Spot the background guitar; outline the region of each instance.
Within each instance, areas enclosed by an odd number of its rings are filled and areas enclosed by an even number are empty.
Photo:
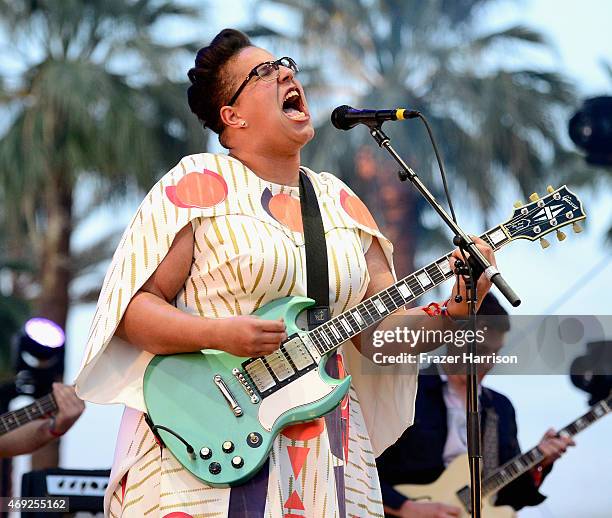
[[[469,514],[470,495],[469,484],[469,468],[468,455],[464,454],[453,460],[442,474],[435,482],[425,485],[403,484],[395,486],[396,490],[412,500],[442,503],[459,507],[462,511],[461,518],[467,518]],[[482,514],[483,518],[510,518],[515,516],[515,510],[509,506],[496,507],[493,505],[497,492],[505,486],[541,462],[544,456],[538,448],[534,447],[527,452],[518,456],[501,466],[483,480],[482,487],[483,505]],[[558,434],[572,437],[612,411],[612,394],[606,399],[601,401],[595,405],[586,413],[559,431]]]

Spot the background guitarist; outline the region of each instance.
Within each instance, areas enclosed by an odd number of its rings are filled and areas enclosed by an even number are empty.
[[[465,374],[452,374],[432,366],[422,372],[419,376],[414,425],[406,430],[397,442],[383,453],[377,460],[385,511],[388,516],[445,518],[460,516],[460,508],[441,503],[410,500],[392,488],[399,484],[428,484],[434,482],[457,456],[467,453],[465,409],[466,379]],[[545,498],[538,490],[543,479],[550,471],[555,460],[559,458],[574,441],[568,437],[557,437],[553,429],[548,429],[537,447],[545,454],[545,458],[536,468],[513,481],[500,491],[496,501],[496,505],[510,505],[516,509],[541,503]],[[481,385],[480,401],[483,417],[482,434],[492,433],[493,441],[497,438],[497,466],[520,454],[515,413],[512,403],[503,395]],[[492,319],[480,320],[480,326],[487,326],[487,352],[497,352],[502,347],[505,335],[510,327],[508,315],[492,294],[488,293],[484,298],[479,311],[480,315],[493,315]],[[489,369],[479,365],[480,383]],[[485,437],[483,443],[484,457],[491,450]],[[497,419],[497,426],[487,425],[488,416],[490,422]],[[461,489],[449,487],[449,493]]]
[[[53,395],[59,409],[56,414],[45,419],[40,419],[28,423],[19,428],[0,436],[0,457],[11,457],[24,454],[31,453],[66,433],[78,419],[84,410],[85,406],[83,401],[76,396],[74,387],[58,383],[53,383]]]

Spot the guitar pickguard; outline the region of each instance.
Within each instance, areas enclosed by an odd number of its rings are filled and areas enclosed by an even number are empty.
[[[324,381],[320,376],[318,370],[311,370],[292,383],[286,386],[263,399],[259,407],[258,416],[261,426],[268,431],[272,430],[279,417],[293,409],[306,405],[313,404],[329,395],[335,388]],[[313,419],[318,416],[313,415]]]

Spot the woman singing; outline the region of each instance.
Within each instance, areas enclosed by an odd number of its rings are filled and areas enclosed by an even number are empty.
[[[275,351],[286,337],[284,323],[250,316],[257,309],[281,296],[306,296],[305,253],[299,194],[300,150],[314,135],[305,94],[296,76],[299,68],[290,57],[278,58],[252,44],[244,34],[227,28],[199,51],[190,73],[189,107],[205,126],[216,132],[229,154],[198,154],[185,157],[150,190],[122,238],[104,282],[77,385],[80,397],[98,403],[120,403],[126,406],[118,438],[112,474],[105,501],[105,513],[113,517],[282,517],[383,516],[383,507],[374,459],[411,424],[417,371],[399,376],[389,367],[376,374],[363,374],[360,367],[359,339],[346,343],[330,362],[337,375],[353,374],[349,396],[336,410],[322,418],[285,428],[275,441],[269,459],[260,472],[242,486],[226,489],[209,487],[183,468],[166,447],[161,449],[144,418],[143,373],[152,356],[215,349],[244,357],[264,356]],[[366,207],[346,185],[329,173],[315,173],[302,167],[314,188],[321,211],[327,245],[329,269],[329,305],[334,316],[394,283],[392,244],[381,234]],[[424,327],[441,329],[452,325],[452,319],[415,308],[401,312],[422,316]],[[445,308],[453,318],[467,314],[467,305],[450,300]],[[480,296],[490,288],[485,277],[478,282]],[[480,247],[493,263],[492,251],[479,241]],[[203,426],[217,426],[204,416]]]

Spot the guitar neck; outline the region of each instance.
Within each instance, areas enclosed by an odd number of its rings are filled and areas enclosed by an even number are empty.
[[[18,410],[8,412],[0,416],[0,436],[18,428],[32,421],[43,417],[58,410],[53,394],[49,394]]]
[[[538,448],[539,447],[535,447],[525,453],[516,457],[499,468],[492,474],[483,481],[483,495],[487,496],[495,493],[508,484],[535,466],[543,460],[544,456]],[[605,400],[601,401],[595,405],[586,413],[562,429],[557,433],[561,436],[565,436],[572,437],[582,431],[601,418],[612,411],[612,395]]]
[[[321,355],[328,353],[335,349],[348,340],[416,299],[454,276],[449,264],[451,253],[449,253],[412,274],[400,280],[386,289],[360,303],[309,332],[309,337],[315,345]],[[504,231],[500,224],[479,236],[496,251],[511,240]]]

